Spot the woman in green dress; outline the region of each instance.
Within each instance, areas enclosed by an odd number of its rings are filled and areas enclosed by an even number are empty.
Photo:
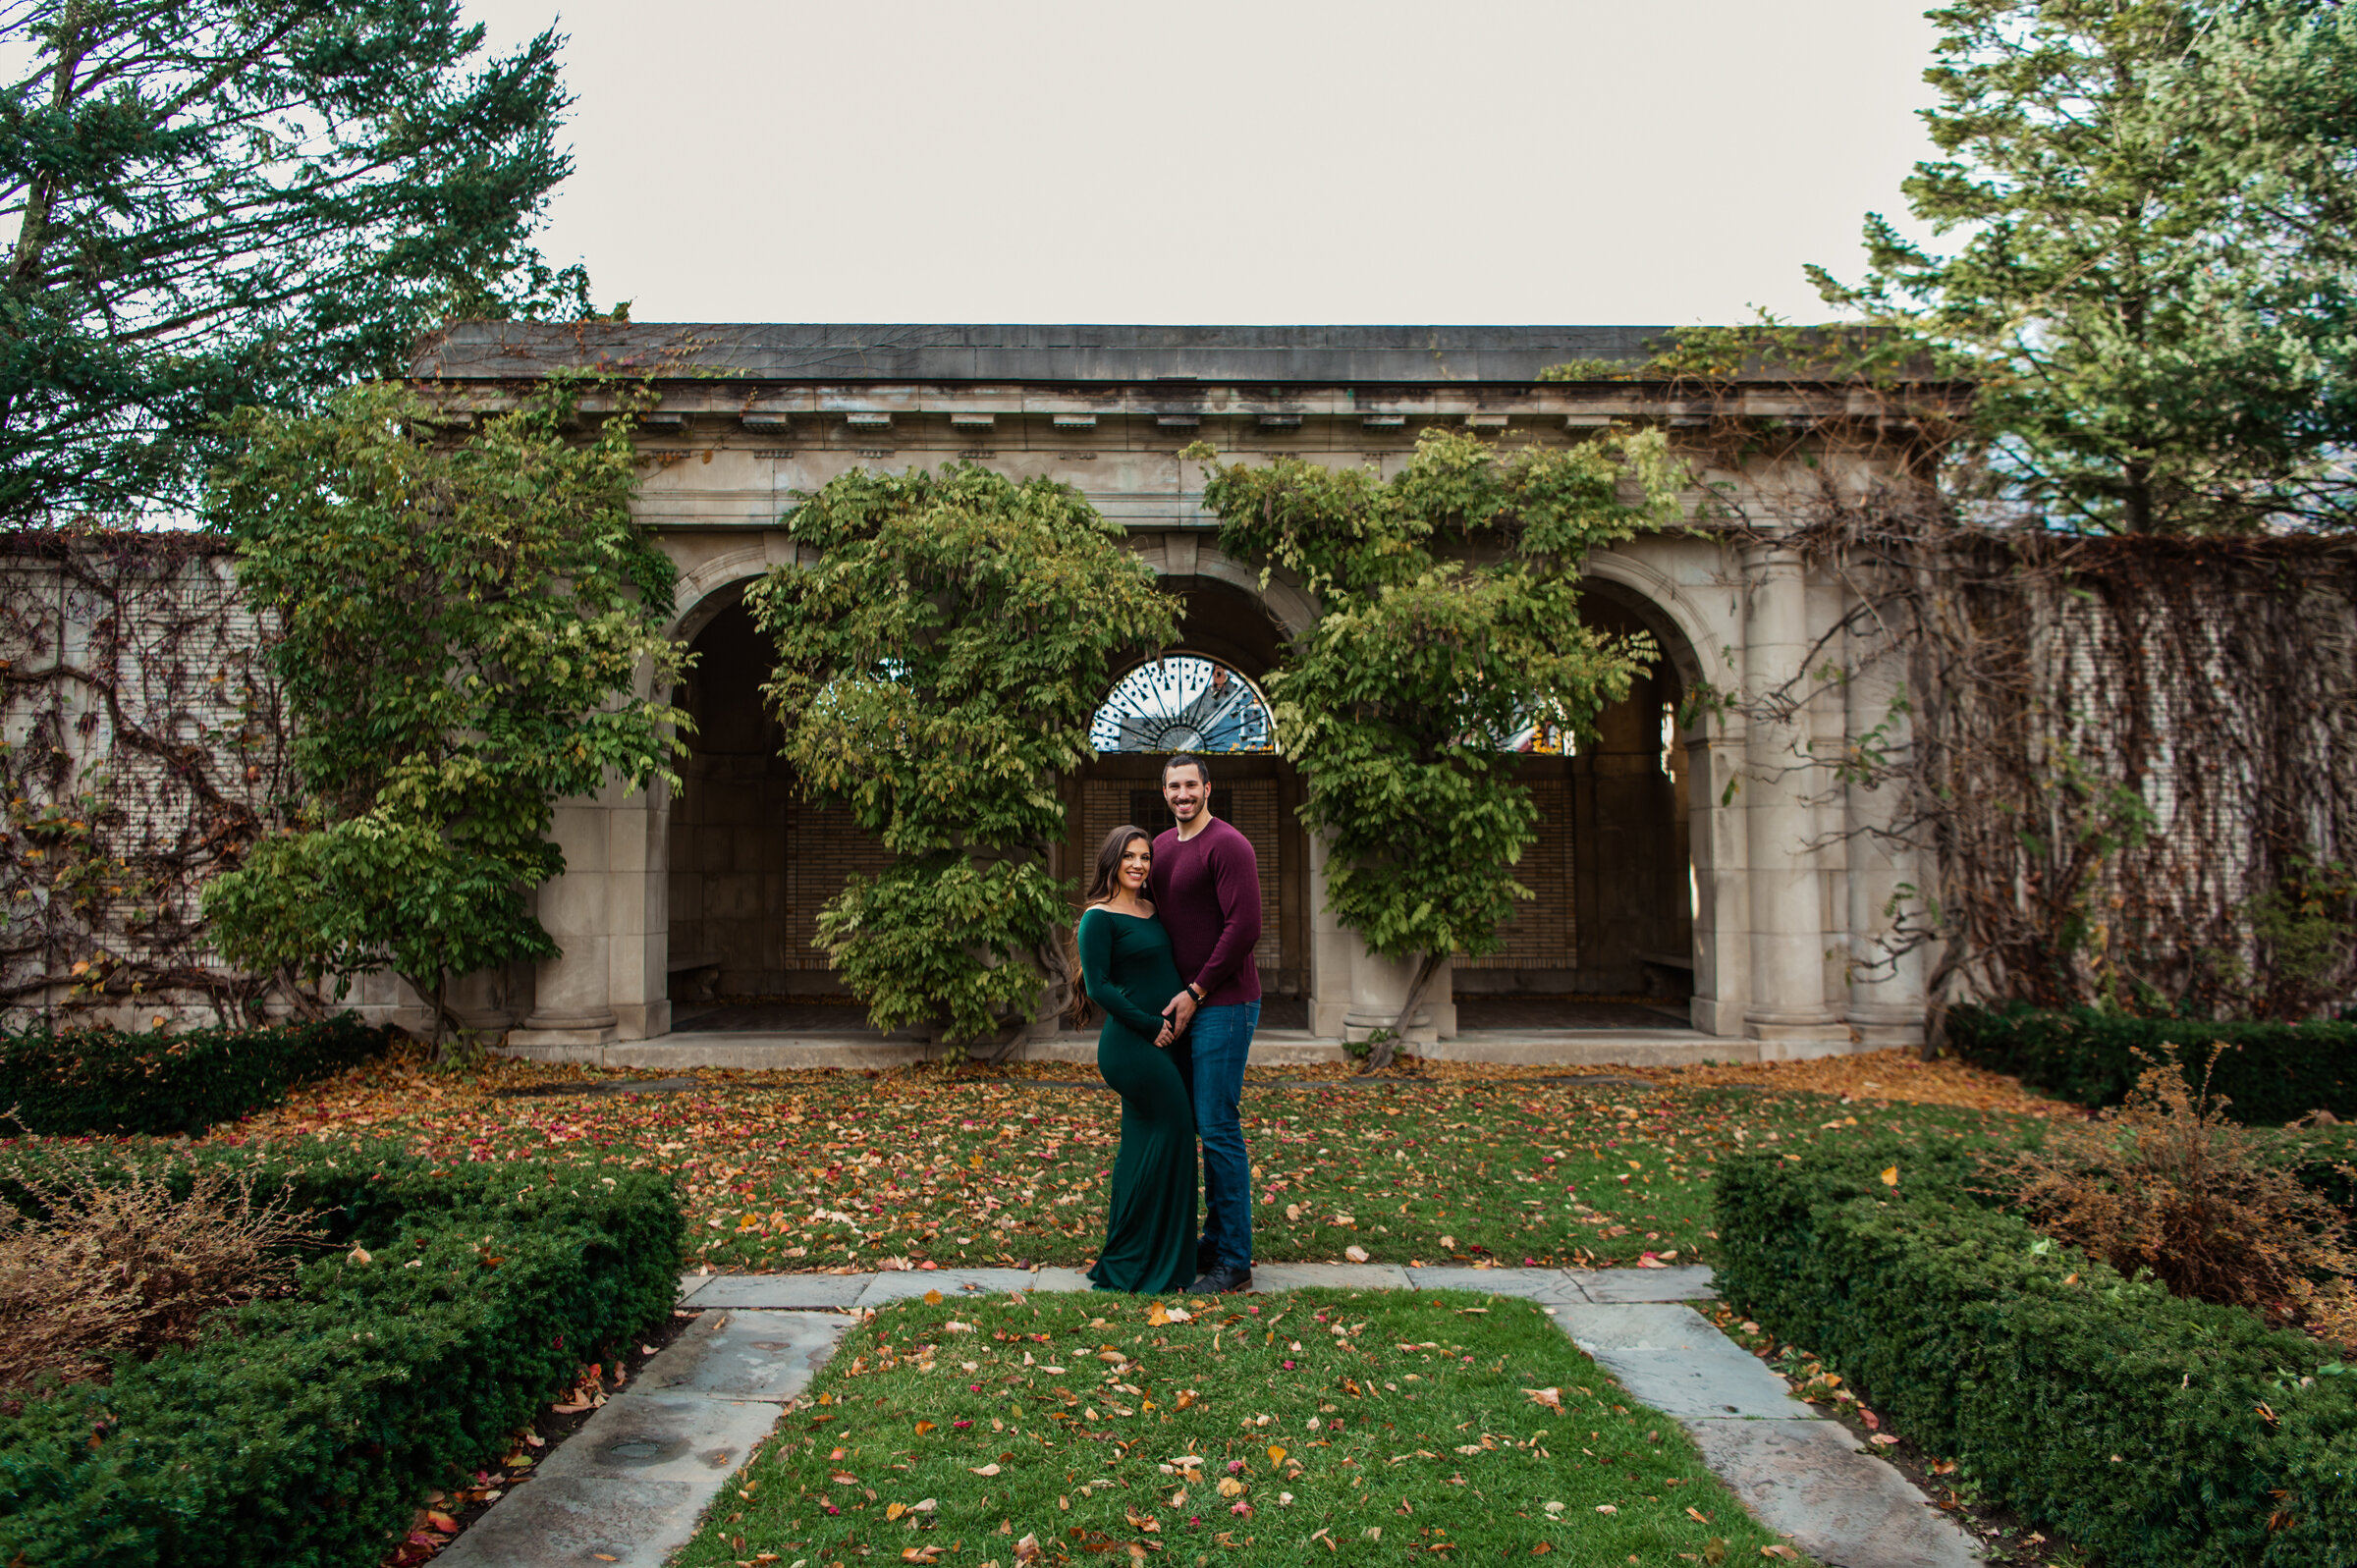
[[[1196,1272],[1197,1155],[1187,1043],[1159,1009],[1182,988],[1167,934],[1145,895],[1152,855],[1151,839],[1141,829],[1124,825],[1106,839],[1077,928],[1084,997],[1106,1013],[1098,1044],[1099,1072],[1123,1099],[1121,1141],[1113,1171],[1106,1239],[1089,1276],[1097,1288],[1134,1292],[1182,1291]]]

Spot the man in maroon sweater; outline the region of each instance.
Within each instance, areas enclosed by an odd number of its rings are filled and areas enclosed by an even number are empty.
[[[1237,1115],[1243,1073],[1263,996],[1253,954],[1262,927],[1256,854],[1244,835],[1210,814],[1208,767],[1199,757],[1179,752],[1164,765],[1162,792],[1178,826],[1155,838],[1149,890],[1185,987],[1163,1011],[1191,1036],[1193,1106],[1202,1152],[1206,1222],[1196,1250],[1201,1275],[1190,1288],[1200,1293],[1239,1292],[1251,1284],[1251,1169]]]

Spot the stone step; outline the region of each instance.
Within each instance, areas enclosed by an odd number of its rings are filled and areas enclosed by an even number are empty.
[[[940,1047],[862,1032],[681,1031],[645,1040],[602,1045],[510,1045],[501,1054],[524,1059],[666,1070],[705,1067],[745,1069],[885,1069],[940,1059]],[[1427,1060],[1552,1066],[1668,1066],[1759,1059],[1759,1042],[1675,1030],[1471,1030],[1415,1049]],[[1310,1036],[1306,1031],[1263,1030],[1255,1035],[1249,1059],[1256,1066],[1342,1063],[1350,1059],[1340,1041]],[[1069,1032],[1018,1043],[1010,1059],[1095,1065],[1095,1036]]]

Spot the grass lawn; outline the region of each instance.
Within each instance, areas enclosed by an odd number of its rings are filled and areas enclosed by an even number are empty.
[[[462,1077],[387,1062],[300,1091],[286,1107],[212,1133],[219,1141],[394,1138],[450,1162],[531,1159],[672,1173],[689,1209],[691,1262],[720,1271],[1089,1263],[1102,1237],[1106,1178],[1118,1139],[1119,1100],[1105,1089],[1073,1086],[1089,1069],[1047,1063],[985,1075],[920,1067],[888,1074],[698,1072],[693,1089],[665,1094],[596,1094],[627,1075],[502,1061]],[[1990,1074],[1889,1053],[1820,1062],[1650,1072],[1641,1080],[1457,1069],[1354,1081],[1330,1068],[1253,1069],[1242,1104],[1257,1191],[1255,1254],[1263,1262],[1339,1260],[1354,1245],[1378,1263],[1574,1266],[1711,1261],[1710,1175],[1717,1160],[1742,1144],[1813,1142],[1880,1130],[2010,1144],[2057,1108]]]
[[[1170,1304],[1107,1294],[903,1303],[854,1326],[808,1393],[728,1487],[679,1563],[687,1568],[753,1563],[811,1568],[894,1560],[1004,1568],[1027,1562],[1310,1563],[1551,1557],[1580,1568],[1792,1557],[1707,1470],[1675,1423],[1635,1404],[1532,1303],[1465,1292],[1319,1291]]]

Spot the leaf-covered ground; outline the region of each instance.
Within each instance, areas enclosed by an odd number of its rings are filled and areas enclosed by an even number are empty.
[[[1676,1424],[1633,1402],[1532,1303],[1464,1293],[1302,1291],[1248,1304],[1196,1298],[1177,1307],[1108,1296],[906,1302],[854,1326],[806,1396],[728,1487],[680,1561],[684,1568],[906,1561],[1013,1568],[1031,1562],[1305,1563],[1559,1558],[1569,1568],[1802,1558],[1756,1524],[1706,1468]]]
[[[691,1258],[716,1271],[1088,1264],[1102,1237],[1106,1183],[1119,1136],[1119,1101],[1071,1065],[1046,1064],[986,1075],[926,1068],[882,1074],[696,1072],[691,1087],[660,1093],[612,1093],[630,1075],[501,1061],[463,1077],[389,1062],[299,1091],[286,1107],[213,1133],[231,1141],[395,1138],[443,1162],[535,1160],[658,1170],[678,1177],[693,1233]],[[1376,1262],[1571,1266],[1711,1261],[1710,1177],[1718,1159],[1746,1144],[1841,1137],[1874,1129],[2012,1143],[2056,1108],[1994,1076],[1891,1053],[1819,1062],[1594,1076],[1436,1069],[1364,1081],[1313,1068],[1254,1069],[1242,1105],[1257,1192],[1255,1253],[1260,1261],[1340,1261],[1354,1247]]]

